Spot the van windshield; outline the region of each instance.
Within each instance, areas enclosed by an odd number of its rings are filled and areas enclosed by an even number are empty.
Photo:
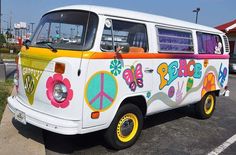
[[[84,11],[59,11],[55,12],[49,13],[43,16],[32,38],[31,37],[31,42],[30,46],[41,47],[47,47],[49,45],[56,49],[60,49],[83,50],[88,50],[92,48],[95,37],[96,32],[98,23],[98,18],[96,14],[90,12]]]

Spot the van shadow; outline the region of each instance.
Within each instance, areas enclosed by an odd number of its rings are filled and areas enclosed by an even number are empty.
[[[193,106],[189,105],[189,106],[182,107],[168,111],[167,111],[153,115],[149,116],[146,118],[144,123],[143,130],[150,128],[154,126],[155,126],[176,120],[180,118],[187,117],[189,117],[197,119]]]
[[[96,132],[83,135],[66,136],[64,135],[57,134],[47,131],[43,130],[43,135],[45,144],[46,152],[54,152],[63,154],[80,153],[90,154],[96,152],[100,154],[113,153],[118,151],[111,150],[106,144],[103,138],[103,131]],[[195,119],[193,108],[191,107],[182,107],[184,108],[180,108],[173,110],[153,115],[146,118],[145,117],[144,123],[143,130],[168,122],[184,117],[194,117]]]
[[[13,118],[12,117],[12,122],[13,126],[17,129],[18,133],[23,136],[27,139],[31,139],[39,143],[44,144],[42,133],[42,129],[39,128],[30,124],[25,125],[17,121]]]
[[[103,131],[96,132],[88,134],[80,135],[62,135],[54,133],[44,130],[43,133],[44,143],[45,141],[46,154],[49,150],[49,152],[54,152],[62,154],[70,154],[76,152],[86,153],[89,149],[89,152],[110,152],[113,150],[109,151],[108,147],[103,139]],[[100,148],[99,150],[96,148]]]

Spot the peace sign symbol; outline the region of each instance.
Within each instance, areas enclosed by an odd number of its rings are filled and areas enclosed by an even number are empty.
[[[85,100],[89,107],[94,111],[104,111],[111,107],[111,106],[114,102],[117,95],[117,82],[115,78],[110,72],[104,71],[99,71],[101,72],[97,72],[94,74],[92,76],[88,81],[85,88]]]

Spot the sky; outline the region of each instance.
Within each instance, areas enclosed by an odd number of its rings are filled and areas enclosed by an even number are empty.
[[[9,25],[10,17],[12,17],[12,24],[21,22],[34,23],[38,24],[39,21],[43,14],[48,11],[55,8],[68,5],[89,4],[93,5],[113,7],[144,12],[164,16],[179,19],[191,22],[195,22],[196,14],[192,11],[198,7],[201,9],[199,13],[198,23],[204,25],[214,27],[219,25],[236,19],[236,0],[2,0],[2,24],[3,28],[7,28]]]

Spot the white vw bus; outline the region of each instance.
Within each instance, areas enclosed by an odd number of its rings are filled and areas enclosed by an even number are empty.
[[[30,40],[25,41],[17,60],[17,72],[15,79],[17,94],[8,98],[9,108],[15,115],[15,119],[25,124],[29,123],[46,130],[66,135],[83,134],[104,129],[104,136],[109,145],[116,149],[126,148],[134,144],[141,132],[144,117],[160,112],[192,104],[195,108],[199,118],[205,119],[210,117],[213,113],[216,101],[216,96],[229,95],[227,88],[228,77],[229,47],[228,40],[224,33],[213,28],[164,17],[126,10],[103,7],[79,5],[74,5],[60,8],[47,12],[42,18],[34,34]]]

